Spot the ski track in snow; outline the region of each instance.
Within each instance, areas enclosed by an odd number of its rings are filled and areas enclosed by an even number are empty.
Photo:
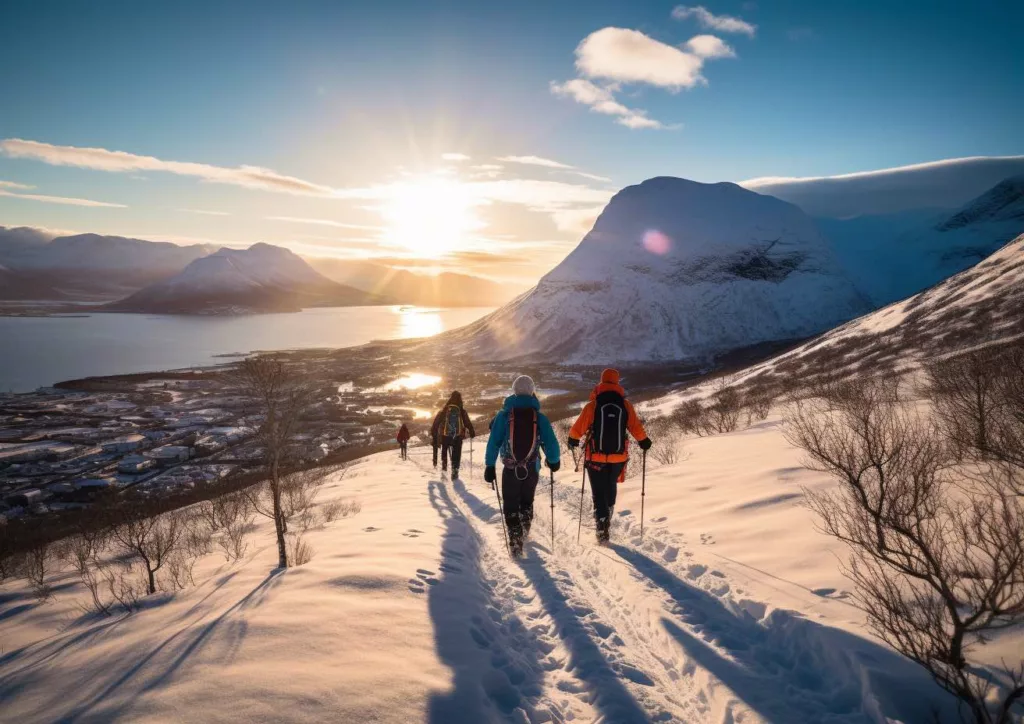
[[[549,484],[543,477],[538,487],[532,535],[523,560],[511,561],[506,554],[494,491],[481,481],[441,480],[427,468],[420,466],[429,479],[430,499],[447,528],[441,566],[444,577],[466,574],[465,556],[473,557],[477,575],[488,599],[485,616],[472,616],[469,636],[490,655],[490,671],[463,672],[477,677],[500,717],[511,721],[694,722],[865,722],[858,679],[849,672],[829,670],[813,636],[794,635],[794,626],[817,626],[786,611],[769,612],[767,604],[735,597],[727,574],[695,561],[683,537],[649,526],[641,543],[637,518],[629,511],[617,511],[612,546],[578,545],[574,537],[579,507],[575,485],[556,485],[556,552],[550,552]],[[481,721],[489,719],[480,706],[448,701],[433,707],[434,721]],[[447,662],[456,669],[456,690],[465,661]]]

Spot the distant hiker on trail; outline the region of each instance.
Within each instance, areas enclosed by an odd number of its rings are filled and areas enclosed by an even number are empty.
[[[568,445],[573,450],[579,447],[582,438],[587,440],[584,452],[585,475],[589,475],[595,512],[597,539],[599,543],[606,543],[610,536],[610,525],[616,499],[617,486],[629,457],[627,431],[637,440],[641,449],[646,452],[652,445],[636,412],[625,396],[625,392],[619,383],[620,377],[617,370],[607,368],[602,374],[600,383],[592,391],[590,399],[569,432]]]
[[[410,433],[406,424],[403,423],[398,432],[396,438],[400,448],[400,456],[402,460],[407,460],[407,448],[410,437]]]
[[[524,540],[529,534],[533,518],[533,504],[541,466],[539,451],[543,449],[547,466],[554,472],[560,468],[560,455],[558,442],[548,418],[541,412],[534,382],[529,376],[520,376],[513,382],[512,395],[504,400],[503,408],[493,420],[485,456],[485,481],[494,484],[497,478],[495,465],[500,454],[504,467],[501,478],[502,506],[508,530],[510,553],[514,556],[521,556]]]
[[[434,419],[431,430],[431,434],[434,441],[434,464],[436,468],[437,439],[441,441],[442,473],[448,469],[448,460],[450,451],[452,472],[451,479],[458,479],[462,448],[462,443],[467,431],[470,438],[475,438],[475,431],[471,421],[463,406],[462,396],[458,391],[454,391],[447,402]]]

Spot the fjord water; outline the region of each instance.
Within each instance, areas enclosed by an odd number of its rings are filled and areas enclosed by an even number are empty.
[[[429,336],[470,323],[490,312],[490,308],[432,308],[382,306],[308,309],[299,313],[221,317],[121,314],[95,314],[83,317],[9,317],[0,319],[0,392],[23,392],[65,380],[94,376],[164,370],[217,363],[219,355],[265,350],[355,346],[375,340],[409,338]]]

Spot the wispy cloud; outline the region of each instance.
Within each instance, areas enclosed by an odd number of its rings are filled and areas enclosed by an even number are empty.
[[[465,154],[459,153],[444,153],[440,156],[443,160],[453,162],[465,162],[471,160],[471,157]]]
[[[616,122],[630,128],[646,128],[657,129],[664,128],[663,124],[646,116],[646,111],[627,107],[616,100],[611,87],[603,87],[585,79],[578,78],[561,83],[551,81],[550,88],[555,95],[571,98],[577,102],[589,106],[592,111],[602,114],[616,116]],[[581,173],[585,177],[590,177],[596,180],[608,180],[601,177],[594,177]]]
[[[579,171],[573,171],[574,174],[583,178],[600,182],[609,183],[613,182],[611,178],[595,174]]]
[[[212,210],[194,209],[189,209],[185,208],[179,210],[183,212],[211,216],[230,216],[231,214],[227,212],[221,211]]]
[[[497,158],[498,161],[528,165],[540,166],[549,168],[562,169],[571,169],[575,167],[551,159],[530,155],[524,156],[508,156]]]
[[[326,226],[337,228],[368,230],[378,230],[383,228],[378,226],[340,222],[328,219],[281,216],[266,216],[267,220],[313,225]]]
[[[702,6],[679,6],[673,8],[672,17],[677,20],[684,20],[692,17],[704,28],[716,30],[720,32],[744,34],[754,38],[756,31],[756,26],[739,18],[726,15],[715,15]]]
[[[155,157],[97,148],[62,146],[21,139],[6,139],[0,142],[0,152],[10,157],[34,159],[51,165],[76,167],[109,172],[128,173],[141,171],[164,172],[201,179],[206,182],[232,185],[282,193],[319,196],[332,196],[336,191],[330,187],[281,174],[271,170],[255,166],[222,167],[209,164],[163,160]]]
[[[48,203],[86,207],[127,208],[124,204],[111,203],[80,198],[51,196],[49,195],[16,193],[0,189],[0,197],[4,197]]]
[[[14,189],[19,190],[30,190],[35,188],[35,186],[23,184],[15,182],[6,181],[0,180],[0,188]]]
[[[718,37],[711,35],[701,35],[691,38],[685,45],[686,49],[693,54],[705,59],[728,58],[732,58],[736,57],[735,51],[727,44]]]

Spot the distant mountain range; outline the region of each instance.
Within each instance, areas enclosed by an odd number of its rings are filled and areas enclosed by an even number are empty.
[[[356,306],[389,303],[385,298],[334,282],[313,269],[304,259],[284,248],[258,242],[247,249],[221,249],[212,254],[193,260],[179,273],[170,278],[146,287],[124,299],[106,306],[109,311],[139,312],[171,314],[232,314],[299,311],[305,307],[322,306]]]
[[[125,302],[137,292],[162,282],[168,282],[181,273],[193,262],[218,253],[217,247],[202,244],[186,246],[163,242],[93,234],[58,236],[41,229],[0,226],[0,264],[5,268],[0,277],[0,300],[36,300]],[[312,257],[305,260],[327,280],[320,278],[312,295],[318,305],[325,297],[346,305],[353,303],[404,304],[424,306],[497,306],[523,290],[471,275],[448,273],[436,275],[419,274],[366,261],[319,258]],[[303,299],[303,294],[286,294],[270,308],[290,308]],[[223,266],[220,271],[233,279],[224,281],[224,287],[234,289],[238,282],[236,271]],[[325,295],[320,293],[326,280],[336,283]],[[350,287],[342,294],[340,287]]]
[[[463,274],[444,272],[434,276],[413,273],[407,270],[396,269],[366,261],[310,257],[306,259],[312,267],[333,281],[380,295],[407,304],[435,307],[492,307],[499,306],[527,288],[499,284],[490,280]]]

